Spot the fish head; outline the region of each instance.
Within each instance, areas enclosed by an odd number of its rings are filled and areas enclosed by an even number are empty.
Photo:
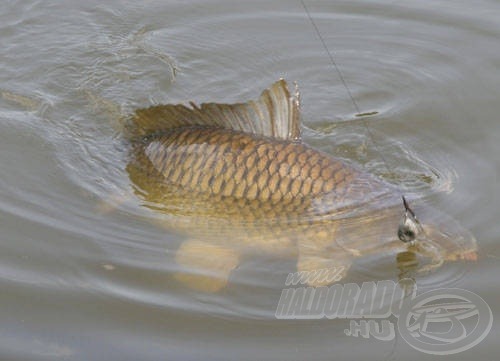
[[[422,205],[416,207],[410,212],[406,211],[398,227],[398,238],[402,241],[409,244],[411,249],[421,254],[434,256],[444,261],[455,261],[459,260],[472,261],[477,261],[477,242],[474,236],[457,221],[451,217],[429,206]]]

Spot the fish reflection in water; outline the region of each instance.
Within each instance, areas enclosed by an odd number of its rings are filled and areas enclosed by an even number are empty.
[[[447,260],[476,260],[476,242],[472,235],[451,218],[429,207],[415,205],[423,230],[414,244],[405,244],[398,239],[398,226],[404,210],[399,194],[393,186],[353,166],[309,146],[301,141],[299,97],[298,91],[291,92],[283,79],[264,91],[256,101],[235,104],[161,105],[137,110],[129,120],[126,128],[132,151],[127,170],[135,192],[153,211],[163,213],[161,224],[169,230],[182,234],[184,240],[176,252],[176,261],[181,268],[175,277],[183,283],[198,290],[215,292],[225,287],[232,272],[247,256],[265,253],[296,258],[297,271],[314,271],[320,269],[343,269],[340,280],[346,275],[354,259],[372,254],[407,252],[418,254],[431,260],[422,270],[435,269]],[[313,286],[323,285],[322,281],[313,281]]]

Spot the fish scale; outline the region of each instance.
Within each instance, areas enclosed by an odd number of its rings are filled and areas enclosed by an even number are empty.
[[[186,190],[213,195],[218,195],[262,202],[278,203],[292,199],[313,199],[328,194],[340,203],[348,195],[349,183],[361,174],[352,168],[348,168],[344,164],[300,143],[287,142],[224,129],[196,127],[188,127],[175,129],[148,139],[148,143],[144,147],[144,152],[153,166],[163,175],[165,182],[179,186]]]
[[[133,161],[129,163],[127,170],[133,183],[147,193],[146,198],[156,204],[165,204],[167,213],[174,218],[167,218],[167,227],[190,235],[210,240],[216,244],[272,250],[279,253],[293,250],[292,243],[301,240],[309,240],[314,244],[328,244],[342,251],[344,247],[337,219],[342,220],[345,204],[367,202],[375,190],[387,190],[364,173],[302,143],[285,141],[218,128],[186,127],[167,131],[163,134],[157,134],[135,144]],[[366,227],[366,231],[358,231],[360,237],[350,238],[348,248],[364,249],[374,247],[366,243],[363,236],[375,229],[367,225],[384,218],[380,209],[376,217],[360,218]],[[352,221],[349,217],[341,226],[347,230],[352,230]],[[387,227],[387,223],[380,223],[381,228]],[[291,170],[298,166],[296,173]],[[264,168],[258,164],[267,164]]]

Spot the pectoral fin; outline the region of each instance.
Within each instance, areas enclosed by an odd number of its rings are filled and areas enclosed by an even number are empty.
[[[227,284],[230,274],[238,265],[240,261],[240,254],[235,250],[230,248],[196,240],[191,240],[183,242],[177,252],[176,257],[177,262],[184,270],[176,273],[175,278],[179,281],[191,288],[205,292],[216,292],[224,288]]]

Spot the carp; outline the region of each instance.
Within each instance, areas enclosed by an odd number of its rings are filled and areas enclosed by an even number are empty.
[[[256,252],[296,257],[297,271],[314,271],[320,269],[340,269],[339,279],[344,278],[355,258],[379,252],[414,252],[430,259],[427,269],[436,268],[445,261],[462,259],[475,261],[477,248],[475,238],[451,218],[427,206],[419,205],[410,214],[418,214],[421,231],[417,234],[400,221],[404,210],[396,187],[346,162],[309,146],[301,140],[300,100],[297,87],[291,93],[285,80],[281,79],[265,90],[257,100],[233,104],[212,103],[159,105],[136,110],[127,125],[127,135],[131,145],[131,157],[127,170],[135,192],[150,209],[163,213],[162,224],[170,230],[182,234],[185,239],[176,252],[176,260],[180,269],[175,277],[190,287],[200,290],[215,292],[225,287],[232,271],[237,268],[244,257]],[[325,284],[312,282],[314,287]],[[409,234],[412,242],[400,242],[407,240]]]

